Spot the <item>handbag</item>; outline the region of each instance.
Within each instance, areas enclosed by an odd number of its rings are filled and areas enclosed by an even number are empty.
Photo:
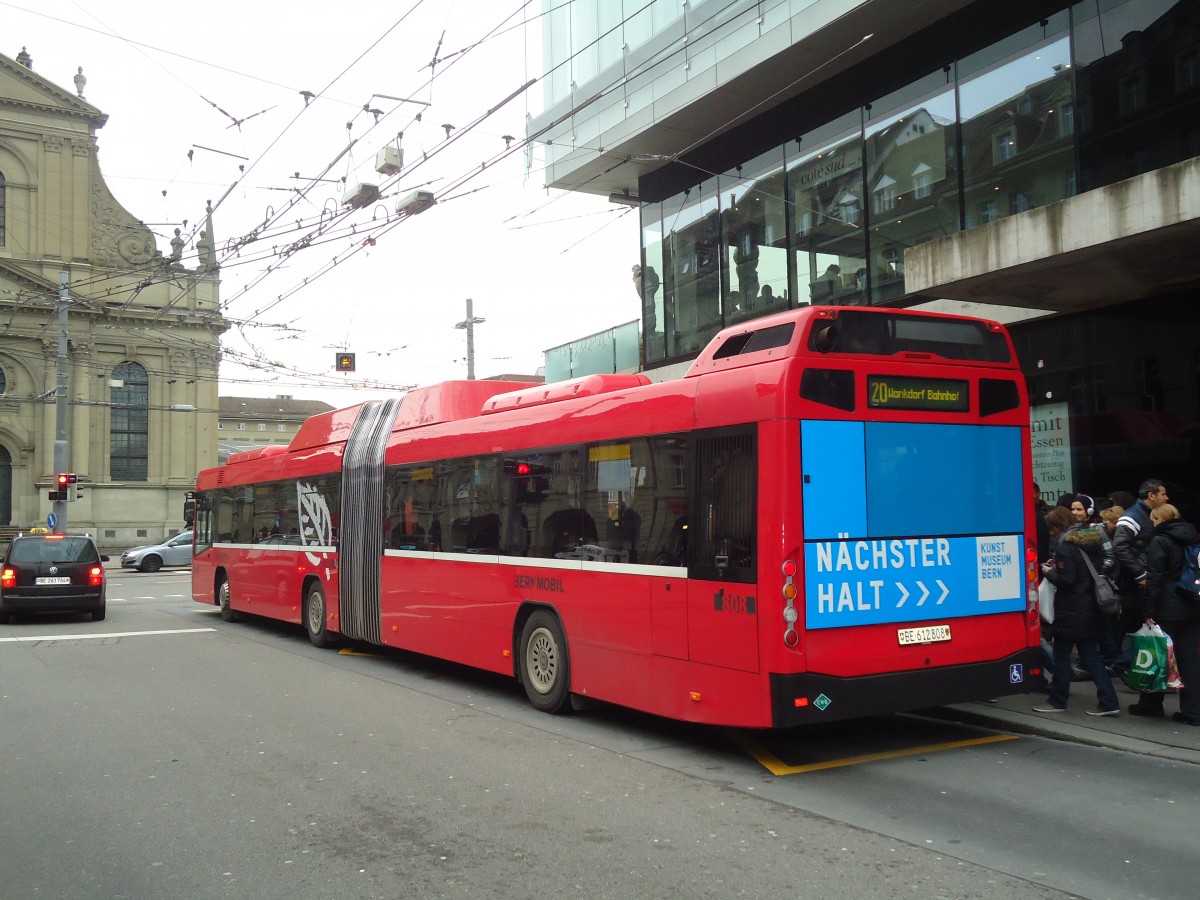
[[[1094,567],[1087,553],[1081,551],[1080,554],[1093,580],[1095,588],[1095,596],[1100,610],[1107,615],[1115,615],[1120,613],[1121,608],[1119,592],[1109,577],[1098,573]]]
[[[1178,668],[1173,641],[1171,637],[1161,630],[1159,625],[1155,624],[1151,630],[1161,633],[1166,640],[1167,664],[1166,691],[1178,691],[1184,687]]]
[[[1038,601],[1041,618],[1048,624],[1053,624],[1055,612],[1054,603],[1056,590],[1054,585],[1047,579],[1043,577],[1037,586]]]
[[[1126,635],[1129,651],[1130,666],[1120,675],[1127,686],[1142,693],[1160,693],[1167,690],[1168,666],[1168,649],[1169,639],[1158,625],[1150,626],[1143,624],[1137,631]]]

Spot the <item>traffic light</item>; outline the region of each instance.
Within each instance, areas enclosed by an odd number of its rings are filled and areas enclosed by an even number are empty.
[[[345,372],[355,372],[355,353],[339,353],[336,357],[336,362],[335,367],[336,371]]]
[[[57,497],[51,496],[50,500],[71,501],[77,499],[78,483],[78,476],[74,473],[59,473],[56,477],[57,493]],[[52,495],[56,492],[51,492]]]

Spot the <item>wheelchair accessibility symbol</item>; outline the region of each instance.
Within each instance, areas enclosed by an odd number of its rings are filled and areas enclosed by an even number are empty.
[[[1023,668],[1023,664],[1012,664],[1009,669],[1009,675],[1010,683],[1019,684],[1024,681]]]

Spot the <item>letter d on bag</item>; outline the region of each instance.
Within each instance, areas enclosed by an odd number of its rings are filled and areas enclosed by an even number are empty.
[[[1155,664],[1153,655],[1150,650],[1143,648],[1138,650],[1132,669],[1139,671],[1148,671],[1152,669]]]

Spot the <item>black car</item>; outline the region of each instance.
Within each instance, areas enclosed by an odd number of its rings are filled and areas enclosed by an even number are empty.
[[[0,566],[0,624],[7,624],[15,614],[49,612],[90,612],[94,621],[104,620],[106,611],[106,580],[102,563],[109,558],[100,554],[92,536],[44,533],[30,533],[17,535],[11,541]]]

